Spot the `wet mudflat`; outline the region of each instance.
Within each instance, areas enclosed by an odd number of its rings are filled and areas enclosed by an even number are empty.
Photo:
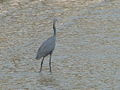
[[[3,90],[120,90],[120,11],[120,0],[104,0],[106,1],[98,0],[65,0],[58,1],[56,0],[45,0],[40,1],[36,0],[18,0],[20,1],[14,0],[9,1],[5,0],[7,1],[0,3],[0,89]],[[43,72],[38,74],[41,60],[35,60],[37,50],[42,43],[46,39],[53,34],[52,25],[52,21],[55,16],[58,20],[56,25],[57,29],[57,41],[56,48],[53,54],[52,59],[52,73],[49,73],[49,62],[48,64],[49,57],[45,58],[43,66]]]

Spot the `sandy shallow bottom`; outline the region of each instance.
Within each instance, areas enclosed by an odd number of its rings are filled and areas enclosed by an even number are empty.
[[[105,1],[99,0],[63,0],[59,1],[55,0],[45,0],[40,1],[36,0],[13,0],[9,1],[5,0],[7,1],[0,3],[0,90],[120,90],[120,0],[103,0]],[[40,66],[41,60],[35,60],[37,50],[42,43],[46,39],[53,34],[52,25],[52,21],[55,16],[58,20],[56,25],[57,29],[57,41],[56,48],[53,54],[52,59],[52,73],[49,72],[49,68],[48,63],[49,57],[45,58],[44,64],[43,65],[43,69],[42,73],[38,73]]]

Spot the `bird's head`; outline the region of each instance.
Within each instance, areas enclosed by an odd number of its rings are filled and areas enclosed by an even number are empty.
[[[58,21],[57,18],[54,18],[53,21],[54,22]]]

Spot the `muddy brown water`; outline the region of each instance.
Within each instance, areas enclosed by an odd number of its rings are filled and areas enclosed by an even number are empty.
[[[4,0],[6,2],[0,3],[0,90],[120,90],[120,0],[44,0],[40,1],[36,0],[25,0],[27,1],[21,0]],[[44,64],[43,65],[43,69],[42,73],[38,73],[40,66],[41,60],[35,60],[37,50],[44,40],[45,40],[53,34],[52,25],[52,21],[55,16],[58,20],[56,25],[57,29],[57,42],[55,50],[52,57],[52,73],[49,73],[49,69],[48,62],[49,57],[45,58]]]

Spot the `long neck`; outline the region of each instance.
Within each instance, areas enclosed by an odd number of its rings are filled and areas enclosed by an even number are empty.
[[[55,22],[57,21],[53,21],[53,24],[54,36],[56,36],[56,31]]]

